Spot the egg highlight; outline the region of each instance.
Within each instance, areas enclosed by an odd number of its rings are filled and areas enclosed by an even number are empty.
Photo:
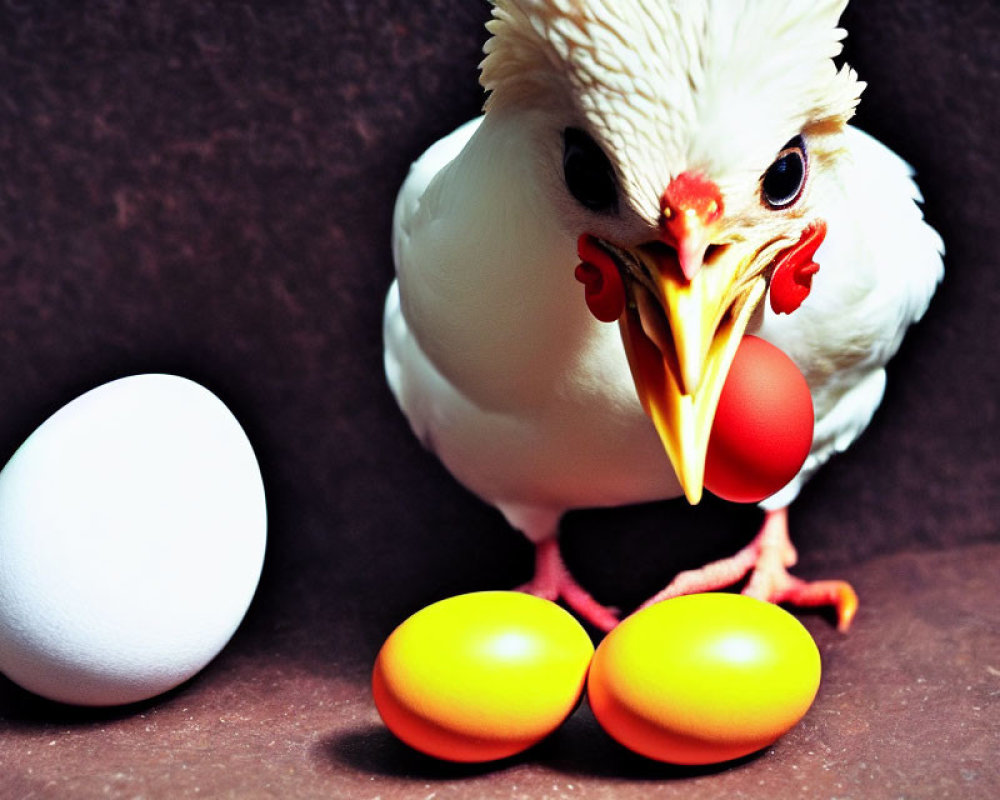
[[[154,697],[189,679],[217,655],[241,623],[257,587],[265,551],[266,511],[262,478],[251,444],[235,417],[215,395],[192,381],[169,375],[148,374],[119,379],[88,392],[60,409],[30,435],[0,473],[0,671],[25,689],[55,701],[92,706],[128,704]]]

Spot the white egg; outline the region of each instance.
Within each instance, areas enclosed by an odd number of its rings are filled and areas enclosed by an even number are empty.
[[[150,374],[119,379],[82,395],[51,416],[23,444],[0,473],[0,671],[26,689],[55,701],[97,706],[125,704],[154,697],[192,677],[219,653],[243,619],[259,581],[266,541],[266,510],[262,478],[252,447],[236,419],[216,396],[196,383],[175,376]]]

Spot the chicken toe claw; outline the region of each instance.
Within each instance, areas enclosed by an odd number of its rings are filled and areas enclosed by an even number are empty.
[[[811,607],[830,605],[837,610],[837,630],[843,633],[847,632],[856,614],[859,603],[858,597],[851,584],[841,580],[827,580],[811,582],[798,581],[785,592],[776,602],[788,602],[798,606]]]

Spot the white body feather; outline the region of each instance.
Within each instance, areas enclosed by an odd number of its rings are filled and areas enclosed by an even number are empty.
[[[513,525],[528,533],[573,507],[617,505],[673,496],[681,491],[663,449],[638,401],[616,327],[594,321],[583,301],[582,288],[573,278],[576,242],[553,225],[542,192],[526,203],[519,188],[532,183],[514,130],[489,130],[498,118],[476,119],[431,147],[414,165],[398,197],[394,222],[394,248],[398,276],[387,297],[385,320],[385,361],[389,383],[416,434],[465,486],[504,512]]]

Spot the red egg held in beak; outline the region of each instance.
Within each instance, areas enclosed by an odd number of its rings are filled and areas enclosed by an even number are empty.
[[[704,486],[710,491],[726,500],[748,503],[759,502],[784,487],[800,470],[811,448],[814,425],[814,411],[808,384],[792,360],[779,349],[759,337],[745,336],[741,342],[723,388],[714,420],[706,457]]]

